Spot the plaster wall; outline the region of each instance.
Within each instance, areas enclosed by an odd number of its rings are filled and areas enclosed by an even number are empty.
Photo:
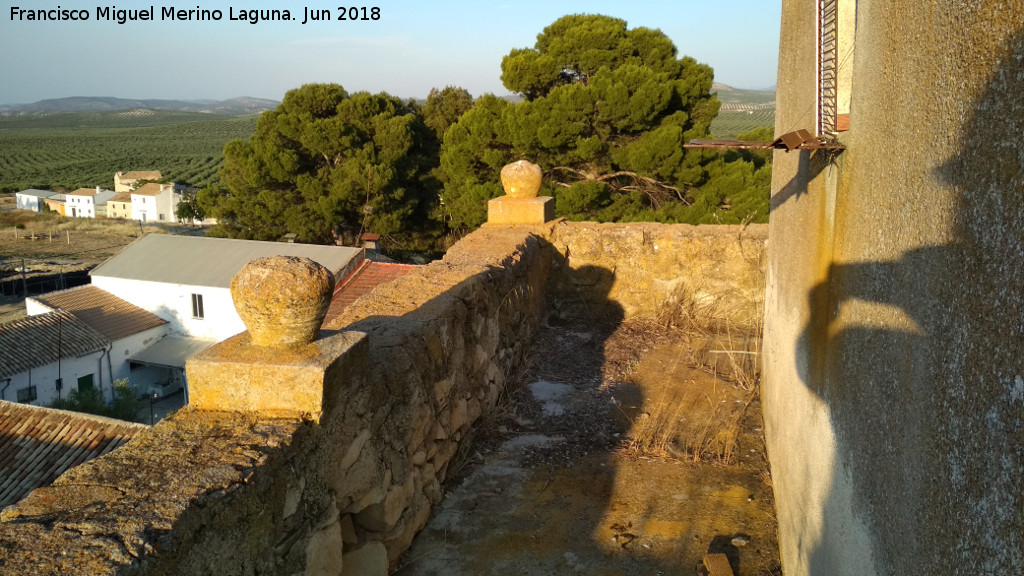
[[[766,295],[763,406],[779,519],[783,566],[788,575],[939,574],[969,566],[976,573],[1013,573],[1024,560],[1024,486],[1019,472],[1024,464],[1024,369],[1024,309],[1017,288],[1024,280],[1022,157],[1024,125],[1024,3],[935,2],[858,0],[851,96],[851,129],[841,137],[848,148],[841,155],[775,152]],[[776,133],[812,126],[814,78],[814,0],[783,1]]]
[[[79,357],[67,358],[11,376],[10,386],[6,390],[2,399],[17,403],[17,390],[31,386],[36,386],[37,400],[28,403],[37,406],[46,406],[58,398],[55,382],[59,374],[63,382],[62,396],[77,388],[78,378],[92,375],[94,387],[108,390],[109,373],[102,350]]]
[[[159,221],[159,210],[157,198],[153,196],[131,194],[131,218],[137,220],[144,222],[155,221]]]
[[[37,212],[41,212],[42,199],[37,196],[26,194],[16,193],[16,207],[20,210],[29,210]]]
[[[164,283],[92,275],[92,284],[113,294],[168,321],[172,332],[195,338],[222,340],[244,331],[245,327],[236,311],[228,288]],[[204,318],[192,317],[192,294],[200,294],[203,298]]]
[[[82,218],[95,218],[95,210],[93,198],[89,196],[77,196],[68,194],[66,198],[67,207],[73,211],[72,216]]]

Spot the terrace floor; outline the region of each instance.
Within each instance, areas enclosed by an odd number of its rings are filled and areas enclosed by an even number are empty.
[[[484,416],[468,449],[455,456],[445,498],[393,573],[405,576],[518,575],[583,574],[592,575],[698,575],[705,553],[725,552],[736,576],[781,575],[774,504],[762,430],[757,384],[755,340],[717,337],[698,330],[667,329],[643,321],[627,321],[617,325],[581,321],[543,328],[534,342],[530,367],[510,376],[507,394],[493,413]]]

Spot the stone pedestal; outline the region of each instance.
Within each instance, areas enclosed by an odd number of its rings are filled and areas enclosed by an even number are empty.
[[[552,197],[539,197],[538,194],[542,179],[542,171],[538,165],[522,160],[504,166],[500,175],[506,195],[488,201],[488,224],[505,225],[522,225],[541,224],[554,219],[554,202]]]
[[[526,224],[542,224],[554,219],[555,213],[554,197],[537,197],[524,199],[511,197],[506,195],[488,201],[488,223],[503,225]]]
[[[334,279],[324,267],[309,259],[283,256],[252,260],[231,281],[231,291],[235,307],[248,330],[208,349],[190,360],[186,365],[190,406],[200,410],[252,412],[278,417],[295,417],[317,420],[338,401],[333,392],[366,357],[366,334],[351,332],[323,334],[320,329],[333,292]]]
[[[253,344],[248,333],[239,334],[210,348],[189,360],[186,367],[189,391],[189,406],[203,410],[256,412],[274,417],[299,417],[316,421],[340,399],[333,389],[360,373],[368,348],[367,335],[359,332],[329,333],[310,344],[285,348],[270,348]]]

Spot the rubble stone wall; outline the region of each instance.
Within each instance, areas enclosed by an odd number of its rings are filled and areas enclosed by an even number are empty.
[[[320,333],[321,347],[344,350],[324,371],[323,413],[318,417],[276,418],[263,414],[183,409],[121,449],[75,469],[0,514],[0,574],[234,574],[383,575],[393,568],[442,495],[442,484],[463,466],[469,438],[498,401],[511,372],[522,366],[534,332],[552,313],[564,317],[611,298],[630,314],[649,313],[683,282],[720,294],[753,290],[747,255],[760,263],[765,243],[763,231],[748,241],[737,226],[714,229],[652,225],[600,226],[556,223],[538,227],[485,227],[462,240],[441,260],[377,289],[354,304]],[[714,256],[736,258],[737,281],[729,281],[729,266],[715,267]],[[592,276],[611,283],[591,283]]]

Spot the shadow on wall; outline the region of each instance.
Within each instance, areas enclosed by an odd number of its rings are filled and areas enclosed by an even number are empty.
[[[840,151],[823,151],[811,152],[804,150],[798,150],[798,163],[797,174],[804,176],[792,178],[779,192],[772,195],[770,199],[769,214],[771,214],[792,198],[797,203],[801,196],[808,193],[806,183],[816,178],[832,161],[833,157]],[[786,150],[786,154],[791,153]]]
[[[877,573],[941,574],[967,569],[984,574],[1016,573],[1024,560],[1024,404],[1024,306],[1020,291],[1024,283],[1024,136],[1024,34],[1018,33],[1005,48],[1004,55],[964,125],[956,153],[930,175],[941,191],[956,198],[950,244],[908,250],[899,260],[832,265],[826,278],[808,294],[811,315],[797,346],[797,368],[805,385],[828,404],[837,446],[835,470],[846,468],[851,478],[854,513],[868,526]],[[830,510],[843,509],[833,488],[826,508],[821,542],[810,555],[810,574],[826,574],[837,565],[832,550],[841,546],[844,518],[830,517]]]

